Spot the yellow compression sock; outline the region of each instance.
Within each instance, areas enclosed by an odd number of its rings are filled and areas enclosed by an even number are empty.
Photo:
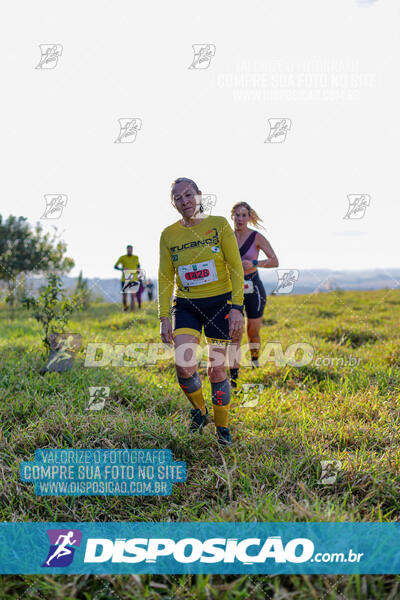
[[[195,408],[197,408],[201,410],[202,414],[205,414],[206,411],[205,404],[202,392],[202,388],[200,388],[196,391],[191,393],[185,393],[189,400]]]
[[[229,415],[229,405],[221,406],[213,405],[214,417],[214,422],[216,427],[220,426],[223,427],[228,427]]]
[[[231,397],[231,392],[228,378],[223,381],[216,383],[211,383],[212,389],[212,397],[214,416],[214,422],[216,427],[228,427],[230,401]]]
[[[203,415],[206,413],[206,409],[201,385],[201,381],[197,372],[188,378],[178,377],[179,384],[183,392],[192,404],[194,408],[200,409]]]

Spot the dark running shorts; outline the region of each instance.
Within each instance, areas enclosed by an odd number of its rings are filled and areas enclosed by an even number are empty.
[[[251,280],[253,284],[253,293],[244,293],[244,303],[247,319],[254,319],[263,316],[263,314],[267,299],[265,290],[257,271],[244,276],[245,282]]]
[[[121,291],[123,291],[125,282],[121,280]],[[126,291],[128,292],[124,292],[129,294],[133,292],[129,292],[129,290]]]
[[[228,317],[232,302],[231,299],[231,292],[220,295],[206,298],[188,299],[175,297],[172,306],[172,318],[173,336],[181,334],[191,334],[200,338],[203,326],[206,338],[208,343],[224,345],[230,341],[229,332],[229,322]]]

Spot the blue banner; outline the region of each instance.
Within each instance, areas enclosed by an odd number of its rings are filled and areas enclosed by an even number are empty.
[[[255,574],[400,574],[400,523],[209,523],[204,522],[180,523],[115,522],[111,523],[0,523],[0,574],[115,574],[129,573],[178,574],[182,573]]]

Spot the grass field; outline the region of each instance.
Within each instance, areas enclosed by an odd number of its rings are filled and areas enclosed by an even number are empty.
[[[240,395],[233,400],[230,426],[236,445],[224,450],[217,446],[212,425],[194,439],[187,433],[189,405],[177,385],[173,362],[164,360],[152,366],[85,368],[85,348],[89,342],[129,343],[160,342],[155,304],[146,304],[140,313],[123,313],[116,304],[93,304],[89,310],[71,319],[68,331],[82,334],[83,343],[72,371],[62,374],[37,374],[45,359],[39,326],[25,311],[13,314],[3,306],[0,311],[0,508],[2,521],[399,521],[400,420],[399,399],[400,382],[400,291],[383,290],[371,292],[338,292],[309,296],[269,297],[262,330],[262,346],[270,341],[279,341],[284,351],[292,343],[307,342],[314,347],[314,359],[304,367],[277,366],[273,361],[261,369],[241,371],[241,383],[264,384],[257,406],[243,409]],[[392,576],[157,576],[0,576],[0,599],[93,599],[100,600],[146,598],[237,599],[290,598],[328,600],[335,598],[400,598],[400,577]],[[34,494],[33,485],[19,482],[19,462],[33,459],[36,448],[170,448],[174,459],[187,461],[187,483],[174,485],[171,497],[39,497]],[[102,411],[86,411],[90,386],[110,386],[110,396]],[[340,460],[335,484],[321,484],[322,460]],[[210,408],[211,404],[209,383],[203,387]],[[205,367],[198,369],[204,381]]]

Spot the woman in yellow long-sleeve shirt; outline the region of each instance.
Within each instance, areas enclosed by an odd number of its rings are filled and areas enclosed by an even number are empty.
[[[195,182],[186,178],[180,178],[173,181],[170,199],[182,218],[162,231],[160,242],[160,259],[158,285],[159,314],[161,339],[165,343],[175,343],[175,362],[178,380],[182,390],[192,404],[190,432],[199,431],[209,422],[207,409],[204,402],[201,383],[197,370],[196,351],[203,327],[209,345],[208,360],[208,376],[211,382],[214,419],[218,441],[222,444],[232,443],[228,425],[228,416],[231,391],[226,369],[226,355],[229,342],[239,339],[243,326],[243,302],[244,274],[236,238],[227,220],[223,217],[202,215],[201,192]],[[171,307],[170,302],[175,284],[175,290],[172,306],[172,324],[169,316]]]

